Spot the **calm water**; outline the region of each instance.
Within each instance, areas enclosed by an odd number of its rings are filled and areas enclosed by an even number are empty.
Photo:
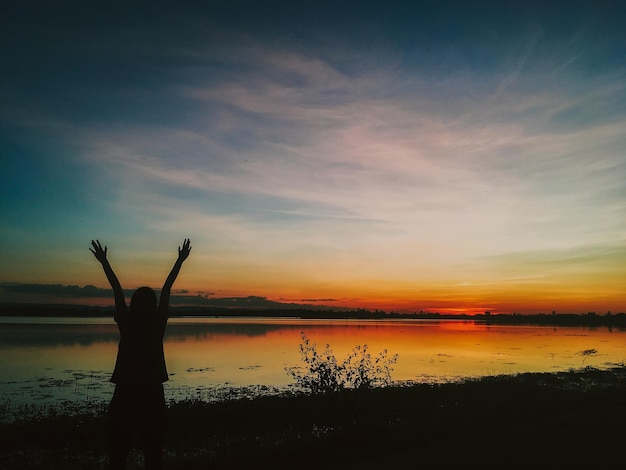
[[[266,393],[293,385],[293,380],[285,373],[285,367],[301,365],[299,347],[302,331],[322,350],[328,342],[340,361],[357,345],[367,344],[373,355],[384,349],[400,356],[392,374],[393,380],[428,382],[501,374],[566,370],[589,365],[601,368],[623,363],[626,358],[626,330],[604,328],[525,326],[490,326],[479,323],[456,321],[406,320],[377,321],[339,320],[180,318],[170,320],[166,333],[165,350],[170,379],[166,386],[166,394],[170,399],[195,398],[209,400],[220,399],[239,388],[239,393]],[[52,403],[70,400],[79,402],[108,399],[114,390],[108,381],[115,362],[118,340],[117,326],[109,319],[32,318],[28,319],[0,318],[0,392],[4,403]],[[581,351],[595,349],[597,353],[585,356]]]

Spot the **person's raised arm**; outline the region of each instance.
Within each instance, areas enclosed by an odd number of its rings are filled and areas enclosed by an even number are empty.
[[[107,254],[107,247],[102,248],[99,240],[93,241],[91,243],[93,248],[90,248],[90,250],[101,264],[114,293],[114,295],[116,310],[126,309],[126,304],[122,288],[119,281],[112,268],[106,256]]]
[[[164,284],[160,295],[159,306],[159,311],[166,314],[169,307],[170,293],[173,285],[179,273],[183,263],[188,257],[191,250],[190,239],[185,239],[182,248],[178,247],[178,257]]]

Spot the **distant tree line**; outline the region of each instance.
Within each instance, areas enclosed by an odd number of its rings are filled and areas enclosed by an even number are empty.
[[[474,318],[488,324],[510,324],[517,325],[528,324],[564,326],[626,326],[626,313],[613,314],[609,311],[604,315],[599,315],[594,312],[583,313],[579,314],[558,314],[554,312],[550,314],[543,313],[526,315],[517,313],[509,314],[491,314],[485,311],[485,314],[476,315]]]
[[[608,312],[602,316],[593,312],[577,314],[542,314],[493,314],[489,312],[474,315],[466,314],[444,314],[436,312],[425,312],[403,313],[361,309],[350,310],[297,308],[235,308],[215,307],[199,308],[191,307],[170,307],[170,317],[266,317],[312,319],[350,319],[373,320],[398,319],[449,320],[459,320],[479,322],[489,324],[530,325],[597,326],[609,326],[626,327],[626,313],[613,314]],[[5,303],[0,305],[0,316],[78,317],[102,317],[113,316],[115,307],[109,306],[104,307],[60,304],[33,304]]]

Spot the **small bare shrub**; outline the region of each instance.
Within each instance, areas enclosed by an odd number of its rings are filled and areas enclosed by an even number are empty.
[[[389,356],[386,349],[382,351],[375,357],[370,354],[367,345],[356,346],[343,362],[339,362],[328,344],[323,352],[318,352],[316,344],[312,343],[305,334],[301,333],[302,341],[299,347],[303,361],[305,365],[301,367],[292,367],[286,368],[286,372],[302,387],[313,393],[331,393],[348,388],[355,389],[365,389],[386,386],[392,383],[391,374],[393,367],[397,361],[398,355]]]
[[[585,362],[589,357],[594,356],[598,353],[597,349],[588,349],[577,352],[576,354],[581,355],[583,358],[581,366],[582,367],[584,366]]]

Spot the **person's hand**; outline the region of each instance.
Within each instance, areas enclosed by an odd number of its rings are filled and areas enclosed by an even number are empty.
[[[190,243],[190,239],[185,239],[182,248],[180,246],[178,249],[178,259],[181,263],[187,259],[190,253],[191,249]]]
[[[99,240],[94,241],[93,239],[91,242],[93,248],[94,249],[90,248],[89,249],[94,255],[99,262],[104,263],[106,260],[107,251],[107,247],[102,248],[101,244],[100,244]]]

